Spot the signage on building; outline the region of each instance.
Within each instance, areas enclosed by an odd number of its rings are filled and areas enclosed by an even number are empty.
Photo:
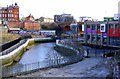
[[[105,24],[100,24],[100,32],[105,32],[105,28],[106,30],[105,25]]]
[[[114,17],[104,17],[104,21],[114,21]]]

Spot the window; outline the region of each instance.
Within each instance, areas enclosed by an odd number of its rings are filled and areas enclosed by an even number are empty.
[[[107,44],[107,38],[103,38],[103,44]]]
[[[17,18],[17,15],[15,15],[15,18]]]
[[[10,14],[10,17],[12,17],[12,14]]]
[[[12,10],[9,10],[9,12],[12,12]]]
[[[9,14],[9,17],[11,17],[11,14]]]
[[[118,28],[118,24],[115,24],[115,27]]]
[[[97,24],[97,30],[101,29],[100,28],[100,24]]]
[[[113,28],[113,24],[109,24],[109,28]]]
[[[11,14],[11,17],[13,17],[13,14]]]
[[[90,25],[87,25],[87,28],[90,28]]]
[[[11,17],[9,15],[8,13],[8,17]]]
[[[7,17],[7,14],[5,14],[5,17]]]
[[[95,30],[95,26],[96,27],[93,23],[92,25],[92,30]]]

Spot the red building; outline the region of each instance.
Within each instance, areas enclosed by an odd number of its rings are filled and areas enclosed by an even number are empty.
[[[24,19],[27,20],[32,20],[33,22],[34,18],[31,14],[29,16]]]
[[[0,10],[0,17],[2,21],[2,23],[5,23],[7,21],[19,21],[19,6],[17,4],[16,2],[14,6],[13,4],[8,6],[7,4],[7,7],[1,7]]]
[[[23,23],[20,21],[8,21],[7,26],[8,24],[8,28],[23,28]]]
[[[25,28],[27,30],[40,30],[41,29],[40,24],[39,22],[31,21],[24,21],[23,24],[23,28]]]
[[[85,43],[91,44],[102,45],[109,45],[116,46],[120,46],[120,28],[119,21],[96,21],[98,22],[93,21],[89,22],[90,21],[86,22],[88,21],[84,22],[84,39]]]
[[[34,18],[31,14],[27,17],[26,17],[24,22],[23,23],[23,28],[25,28],[27,30],[40,30],[41,29],[40,24],[39,22],[35,22],[34,19]]]

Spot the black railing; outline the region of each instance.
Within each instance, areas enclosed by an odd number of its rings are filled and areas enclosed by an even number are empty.
[[[21,38],[19,38],[15,40],[4,44],[1,46],[0,47],[1,48],[2,48],[0,51],[1,52],[7,49],[16,44],[20,42]]]
[[[68,57],[64,56],[55,56],[54,58],[54,56],[47,59],[47,60],[39,62],[28,64],[19,64],[14,66],[8,67],[3,67],[2,70],[3,68],[2,72],[2,76],[5,77],[14,76],[22,74],[30,73],[37,70],[42,69],[55,67],[59,67],[65,65],[71,64],[79,61],[82,60],[83,56],[82,52],[83,54],[83,51],[82,50],[78,50],[77,49],[72,47],[75,51],[76,49],[77,51],[75,52],[79,52],[77,55],[67,56]],[[69,49],[71,46],[68,46]],[[54,50],[53,52],[55,52]]]
[[[34,63],[28,64],[20,64],[10,67],[3,67],[2,70],[2,76],[5,77],[16,76],[22,74],[30,73],[40,69],[51,68],[55,67],[59,67],[65,65],[71,64],[79,61],[82,59],[79,55],[75,55],[77,56],[64,57],[52,58],[48,60]]]
[[[4,56],[2,55],[7,55],[8,54],[14,50],[16,49],[27,41],[25,38],[24,40],[22,40],[18,43],[11,47],[3,51],[1,55]]]

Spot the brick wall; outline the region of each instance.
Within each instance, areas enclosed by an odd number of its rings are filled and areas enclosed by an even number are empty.
[[[23,27],[27,30],[40,30],[41,29],[40,24],[40,23],[32,21],[26,21],[23,23]]]
[[[21,22],[22,21],[8,21],[8,28],[23,28],[23,26]]]

